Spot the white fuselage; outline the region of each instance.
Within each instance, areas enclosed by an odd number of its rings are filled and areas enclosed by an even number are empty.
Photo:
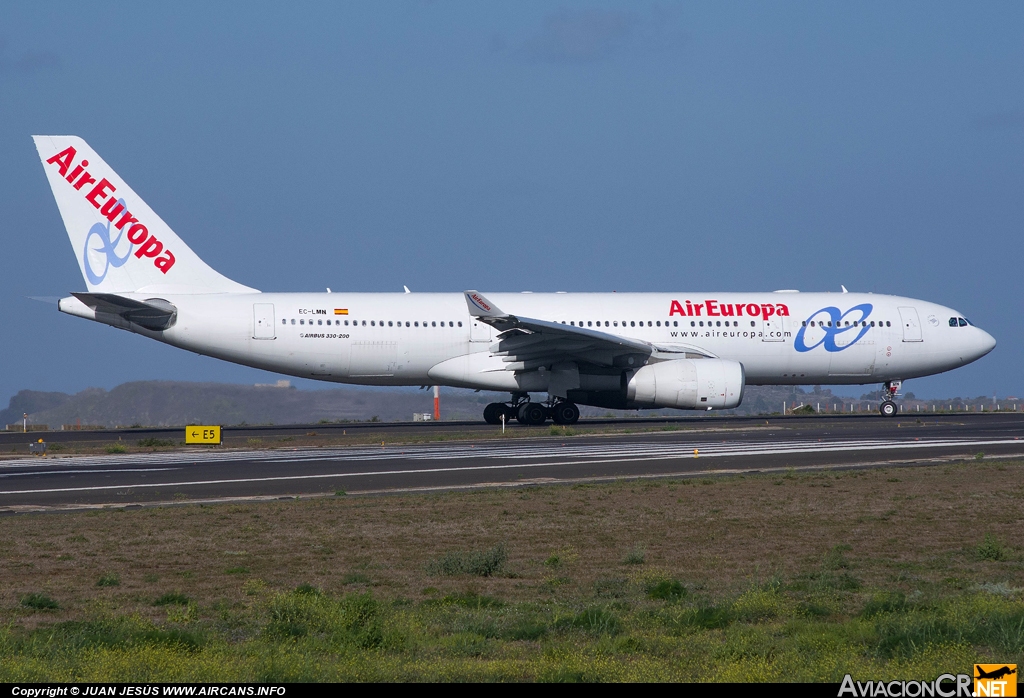
[[[681,355],[706,356],[741,362],[748,384],[864,384],[919,377],[949,370],[976,360],[993,349],[996,341],[982,329],[961,322],[962,313],[930,302],[886,295],[778,292],[693,294],[635,293],[487,294],[507,313],[591,329],[646,342]],[[256,293],[230,294],[158,295],[178,308],[174,325],[163,331],[146,330],[115,317],[99,317],[81,303],[62,301],[61,311],[110,323],[194,352],[274,372],[326,381],[371,385],[436,385],[508,391],[546,391],[543,368],[525,383],[489,350],[496,341],[494,329],[470,316],[463,294]],[[121,294],[139,300],[150,300],[153,294]]]

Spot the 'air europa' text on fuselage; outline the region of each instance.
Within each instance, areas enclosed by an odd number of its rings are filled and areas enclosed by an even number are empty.
[[[737,316],[762,317],[766,319],[773,316],[789,316],[790,312],[787,305],[779,303],[775,304],[735,303],[722,303],[712,299],[707,299],[702,303],[696,303],[686,300],[682,303],[677,300],[671,300],[669,316],[677,315],[691,317],[698,317],[702,316],[709,317],[732,317]]]

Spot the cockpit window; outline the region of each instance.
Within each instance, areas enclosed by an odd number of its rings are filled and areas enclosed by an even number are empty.
[[[949,320],[949,326],[952,327],[957,327],[958,325],[958,321],[956,317],[951,317]]]
[[[970,324],[966,319],[961,317],[962,318],[958,318],[960,328],[961,327],[967,326]]]

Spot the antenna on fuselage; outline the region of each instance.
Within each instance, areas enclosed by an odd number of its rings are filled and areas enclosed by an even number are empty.
[[[408,294],[411,293],[410,288],[409,290],[408,286],[403,285],[404,293]]]
[[[841,285],[841,289],[844,294],[848,293],[848,291],[844,285]]]

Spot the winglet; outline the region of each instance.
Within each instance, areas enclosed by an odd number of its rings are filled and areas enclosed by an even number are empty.
[[[470,315],[474,317],[489,318],[502,318],[508,316],[476,290],[470,290],[464,292],[465,297]]]

